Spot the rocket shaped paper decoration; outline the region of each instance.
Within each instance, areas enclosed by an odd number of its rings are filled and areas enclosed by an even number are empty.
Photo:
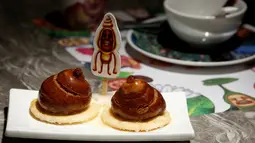
[[[93,46],[94,46],[94,52],[92,57],[91,66],[91,70],[94,75],[106,78],[113,78],[117,77],[120,71],[121,63],[120,55],[119,55],[118,51],[121,45],[121,36],[118,27],[117,22],[113,14],[109,13],[106,13],[101,23],[97,29],[95,34]]]

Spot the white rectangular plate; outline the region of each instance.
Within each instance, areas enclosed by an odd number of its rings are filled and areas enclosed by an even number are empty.
[[[149,132],[130,132],[120,131],[109,127],[103,124],[100,119],[100,115],[93,120],[89,122],[81,124],[75,125],[54,125],[41,122],[36,120],[30,116],[29,111],[30,102],[34,99],[38,97],[38,91],[18,89],[11,89],[9,97],[9,106],[7,124],[5,135],[11,137],[27,138],[42,139],[49,139],[91,141],[178,141],[191,140],[194,136],[194,131],[190,122],[188,114],[185,94],[181,92],[163,93],[163,95],[167,104],[167,109],[170,113],[172,120],[170,124],[160,129]],[[100,100],[100,96],[96,95],[93,95],[96,101]],[[102,101],[106,99],[105,95],[103,98],[102,96]],[[106,97],[110,99],[110,96]]]

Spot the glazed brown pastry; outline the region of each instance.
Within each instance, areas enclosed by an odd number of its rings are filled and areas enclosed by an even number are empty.
[[[62,71],[59,73],[51,76],[44,81],[43,82],[39,91],[39,99],[38,97],[39,105],[45,110],[53,113],[60,114],[70,114],[84,110],[88,107],[91,100],[92,96],[91,88],[89,84],[84,78],[84,76],[81,69],[79,68],[75,68],[77,69],[69,69]]]
[[[140,79],[137,79],[133,76],[129,76],[126,83],[125,83],[118,89],[114,95],[111,100],[112,105],[111,107],[112,113],[121,117],[128,120],[144,120],[149,119],[161,114],[165,111],[166,105],[165,101],[160,92],[155,89],[149,85],[149,84],[144,81]]]

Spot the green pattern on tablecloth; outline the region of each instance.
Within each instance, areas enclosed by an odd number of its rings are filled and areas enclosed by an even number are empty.
[[[210,100],[206,97],[202,95],[199,96],[190,98],[187,98],[188,110],[190,116],[194,116],[201,115],[205,114],[214,113],[214,105],[211,100]]]

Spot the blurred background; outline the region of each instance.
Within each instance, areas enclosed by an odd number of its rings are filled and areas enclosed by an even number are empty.
[[[163,0],[102,0],[45,0],[41,1],[29,0],[0,0],[0,24],[6,23],[10,23],[14,24],[18,21],[30,21],[34,19],[41,19],[46,17],[47,21],[53,23],[54,26],[67,28],[80,29],[85,27],[81,27],[77,23],[72,25],[70,21],[66,20],[68,18],[68,14],[65,14],[68,9],[78,3],[86,3],[90,4],[89,8],[85,9],[88,12],[100,7],[101,10],[105,12],[112,11],[117,11],[120,17],[126,17],[121,21],[129,22],[133,20],[126,16],[127,10],[143,10],[146,14],[143,13],[143,17],[139,19],[139,17],[135,17],[137,14],[133,15],[129,13],[128,16],[135,18],[137,23],[137,18],[139,20],[153,17],[156,15],[164,12],[163,7]],[[252,15],[254,11],[255,0],[245,0],[248,6],[248,10],[245,16],[244,21],[254,25]],[[73,15],[77,15],[78,11],[75,12],[71,10],[69,13],[77,13],[75,14],[70,14],[69,18],[75,19]],[[93,15],[95,20],[95,16],[99,17],[96,19],[101,19],[102,14],[98,13]],[[123,16],[123,12],[125,12],[125,16]],[[91,20],[86,20],[91,22],[93,20],[89,19]],[[60,12],[63,15],[59,16]],[[65,19],[65,22],[62,20]],[[72,8],[77,9],[78,8]]]
[[[63,22],[63,17],[67,19],[68,16],[64,15],[64,16],[60,16],[56,12],[61,12],[62,15],[66,10],[71,7],[78,3],[88,3],[92,5],[90,9],[84,9],[87,11],[91,11],[96,8],[93,4],[97,4],[98,5],[103,4],[100,9],[106,12],[110,11],[114,11],[121,12],[120,17],[124,17],[122,12],[126,12],[128,10],[135,10],[139,9],[147,12],[147,16],[143,16],[142,20],[153,17],[158,14],[164,12],[163,7],[163,0],[104,0],[45,0],[41,1],[29,0],[0,0],[0,24],[7,23],[13,23],[19,21],[28,21],[33,19],[44,18],[46,17],[48,21],[53,22],[48,19],[54,19],[53,23],[57,27],[61,25],[64,26],[69,23],[69,29],[70,25],[70,22]],[[254,13],[254,9],[255,1],[253,0],[245,0],[248,6],[248,10],[245,16],[244,21],[254,25],[252,14]],[[76,28],[81,29],[77,24],[71,27],[75,29]],[[129,21],[128,16],[123,20]],[[103,14],[98,13],[99,18]],[[72,20],[75,17],[72,15]]]
[[[8,15],[8,18],[15,19],[19,19],[23,18],[25,19],[29,19],[42,16],[54,10],[61,9],[65,8],[68,4],[78,2],[83,0],[45,0],[41,1],[29,0],[1,0],[0,4],[1,8],[1,14]],[[99,0],[101,1],[105,1],[106,3],[106,9],[109,10],[123,10],[129,8],[140,8],[142,7],[154,10],[162,9],[162,4],[163,0]]]

